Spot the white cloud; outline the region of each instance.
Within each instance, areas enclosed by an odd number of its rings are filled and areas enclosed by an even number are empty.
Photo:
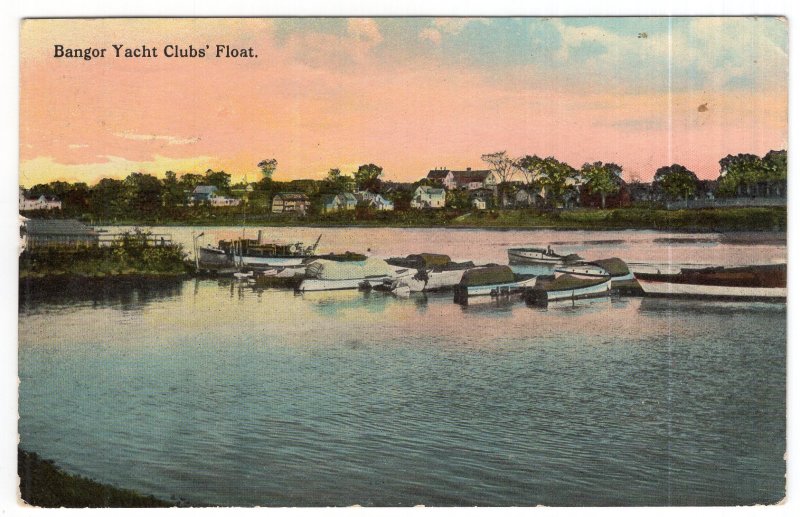
[[[374,20],[366,18],[352,18],[348,20],[348,34],[358,40],[366,43],[370,46],[374,46],[377,45],[383,41],[383,37],[377,24]]]
[[[418,35],[420,40],[426,40],[438,45],[441,41],[442,36],[440,32],[436,29],[432,28],[425,28]]]
[[[139,134],[128,132],[113,133],[116,137],[139,141],[148,141],[152,142],[157,141],[163,141],[167,143],[167,145],[184,145],[196,143],[201,139],[198,137],[184,138],[166,135],[157,135]]]
[[[70,149],[77,149],[86,148],[90,146],[87,144],[69,144],[68,147]]]

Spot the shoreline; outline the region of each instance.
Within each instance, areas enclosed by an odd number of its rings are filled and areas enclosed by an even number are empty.
[[[145,495],[133,490],[120,488],[110,484],[102,483],[87,477],[69,473],[59,466],[52,460],[43,458],[34,452],[30,452],[18,447],[17,454],[17,473],[19,477],[19,503],[38,508],[160,508],[189,507],[194,505],[182,500],[171,502],[149,495]]]

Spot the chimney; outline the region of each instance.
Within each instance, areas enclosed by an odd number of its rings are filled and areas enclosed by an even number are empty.
[[[467,167],[466,170],[467,171],[471,171],[471,167]]]

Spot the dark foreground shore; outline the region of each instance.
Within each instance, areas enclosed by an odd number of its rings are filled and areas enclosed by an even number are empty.
[[[43,459],[36,454],[18,448],[18,473],[20,480],[20,490],[22,501],[33,506],[51,508],[65,507],[70,508],[145,507],[165,507],[188,506],[180,501],[172,503],[149,496],[142,495],[130,490],[126,490],[103,484],[87,478],[66,473],[49,460]]]

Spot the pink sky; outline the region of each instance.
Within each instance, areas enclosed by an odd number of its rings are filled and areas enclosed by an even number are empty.
[[[787,147],[787,102],[785,54],[771,48],[757,55],[777,71],[778,78],[746,88],[731,88],[702,70],[703,54],[676,47],[706,32],[723,53],[726,40],[714,39],[713,25],[695,25],[670,39],[653,34],[649,41],[656,62],[662,54],[707,79],[699,88],[658,88],[634,83],[613,72],[613,60],[604,70],[602,59],[626,60],[625,52],[641,52],[641,43],[594,26],[584,30],[557,24],[562,44],[549,63],[487,63],[446,53],[446,39],[464,29],[431,20],[416,20],[407,37],[419,35],[414,46],[393,43],[386,27],[371,19],[344,20],[342,32],[316,30],[315,25],[279,34],[274,20],[41,20],[24,22],[21,36],[20,183],[27,186],[56,179],[93,183],[103,177],[123,177],[136,170],[162,176],[167,169],[181,173],[223,169],[238,178],[259,179],[258,161],[273,157],[279,161],[275,179],[320,178],[333,166],[351,173],[359,164],[372,162],[383,166],[386,180],[414,181],[436,166],[481,168],[481,154],[505,149],[513,156],[528,154],[552,155],[577,167],[587,161],[613,161],[622,165],[627,176],[649,181],[657,167],[675,162],[684,164],[703,178],[716,178],[720,157],[741,152],[760,154]],[[111,43],[162,48],[167,44],[201,47],[223,43],[256,49],[258,59],[118,59],[111,57],[90,60],[53,58],[53,44],[69,47],[106,47],[112,55]],[[569,47],[568,41],[592,36],[609,50],[600,58],[579,62],[578,43]],[[746,64],[719,69],[719,75],[747,73]]]

